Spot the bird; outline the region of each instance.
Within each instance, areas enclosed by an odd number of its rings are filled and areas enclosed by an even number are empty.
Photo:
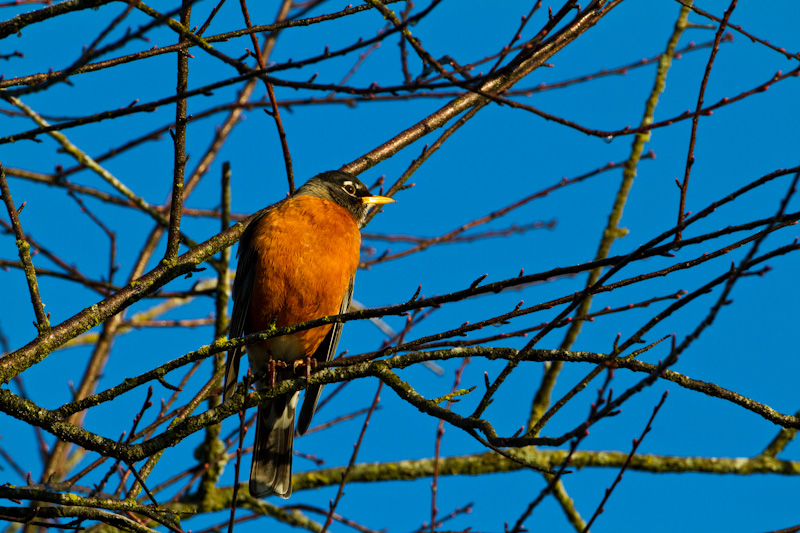
[[[393,198],[371,194],[368,188],[352,174],[342,171],[327,171],[312,177],[291,195],[258,213],[248,224],[239,243],[238,264],[233,287],[233,307],[228,338],[234,339],[275,326],[279,328],[318,318],[347,312],[352,299],[355,276],[360,257],[360,230],[371,207],[394,202]],[[295,413],[300,391],[271,398],[258,407],[255,439],[248,489],[253,497],[260,498],[273,494],[285,499],[290,497],[292,490],[292,463]],[[335,355],[343,323],[334,323],[273,338],[246,346],[251,371],[272,374],[272,379],[292,377],[298,362],[330,361]],[[307,388],[297,424],[297,434],[302,435],[309,428],[323,385],[314,385]],[[223,399],[228,400],[236,389],[242,346],[229,350],[226,363]],[[265,378],[256,383],[257,391],[270,387]]]

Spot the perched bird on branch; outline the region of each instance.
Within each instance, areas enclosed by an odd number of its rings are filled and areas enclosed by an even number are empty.
[[[280,328],[318,318],[347,312],[350,305],[360,253],[360,229],[371,206],[394,202],[392,198],[373,195],[354,175],[340,171],[328,171],[313,177],[290,196],[259,213],[249,224],[239,242],[238,264],[233,291],[234,303],[229,336],[232,340],[274,326]],[[292,460],[295,414],[299,391],[276,397],[259,406],[249,486],[252,497],[261,497],[271,494],[287,499],[292,493]],[[328,361],[334,358],[343,323],[335,323],[265,340],[246,347],[251,370],[284,379],[294,376],[294,369],[299,363],[311,364],[312,360]],[[309,428],[323,385],[315,385],[307,388],[297,424],[297,432],[300,436]],[[224,399],[228,399],[236,388],[242,347],[229,350],[226,365]],[[259,391],[270,386],[265,378],[255,383]]]

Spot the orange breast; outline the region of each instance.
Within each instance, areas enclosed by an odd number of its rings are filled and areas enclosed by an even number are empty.
[[[333,202],[314,197],[300,196],[286,201],[257,222],[251,243],[256,253],[255,272],[249,311],[249,323],[245,333],[266,329],[275,318],[277,327],[288,326],[323,316],[338,314],[351,277],[355,275],[359,259],[360,235],[356,222],[347,210]],[[296,333],[292,343],[274,342],[275,346],[294,346],[290,353],[272,354],[276,357],[292,360],[313,354],[332,326],[326,325]],[[272,343],[269,339],[259,346],[269,350]]]

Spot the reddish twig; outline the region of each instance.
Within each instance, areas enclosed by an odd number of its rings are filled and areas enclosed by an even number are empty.
[[[380,531],[376,531],[354,521],[346,518],[336,513],[333,514],[333,519],[362,533],[388,533],[386,529]],[[285,506],[284,509],[293,509],[306,511],[327,516],[329,511],[313,506],[304,504],[293,505]]]
[[[672,294],[665,296],[651,298],[641,302],[628,304],[622,307],[612,308],[608,306],[598,311],[590,313],[586,315],[573,317],[568,317],[555,326],[562,327],[569,325],[574,321],[594,321],[596,317],[623,312],[638,308],[645,308],[656,302],[680,298],[686,291],[680,290]],[[542,329],[548,324],[546,322],[532,327],[526,328],[508,333],[503,333],[493,336],[478,339],[459,341],[433,342],[415,346],[418,350],[446,347],[463,347],[481,345],[496,341],[520,336],[525,337],[528,333]],[[492,323],[492,319],[483,322],[487,325],[492,324],[505,323],[505,320],[497,316]],[[462,333],[456,333],[453,335],[458,335]]]
[[[92,287],[102,294],[108,294],[108,286],[98,285],[101,282],[94,282],[88,278],[74,266],[69,264],[35,239],[31,235],[26,232],[25,239],[34,250],[31,256],[41,254],[49,259],[62,269],[70,274],[61,276]],[[7,233],[14,234],[14,229],[12,225],[0,219],[0,225],[4,228]],[[58,274],[44,269],[36,268],[36,272],[37,276],[44,275],[52,275],[57,276]],[[3,266],[18,266],[24,270],[24,263],[12,264],[4,261]]]
[[[275,122],[284,156],[284,160],[290,194],[295,192],[295,187],[292,161],[285,132],[276,100],[272,84],[264,80],[272,108],[272,113],[267,113],[272,116]],[[261,71],[266,70],[266,65],[256,33],[251,33],[250,35],[254,48],[256,58]],[[252,25],[247,7],[246,0],[240,0],[240,5],[245,22],[248,29],[252,28]]]
[[[598,390],[595,402],[591,404],[589,414],[586,420],[580,425],[580,430],[570,445],[570,450],[556,473],[552,475],[547,485],[541,490],[539,494],[527,507],[517,520],[512,529],[505,528],[505,533],[520,533],[525,530],[523,523],[532,513],[535,509],[553,489],[565,473],[569,473],[566,469],[570,462],[573,455],[577,449],[580,443],[589,433],[588,429],[600,418],[598,410],[599,406],[609,402],[611,397],[612,391],[609,386],[613,376],[613,371],[609,368],[605,382]],[[608,395],[606,398],[606,391],[608,391]]]
[[[344,487],[347,481],[348,474],[353,468],[372,414],[377,406],[380,399],[380,395],[383,385],[383,381],[380,381],[377,388],[372,404],[371,404],[352,454],[349,463],[342,476],[337,493],[336,498],[330,503],[330,507],[326,521],[322,529],[322,533],[326,532],[333,521],[333,517],[336,508],[343,495]]]
[[[572,178],[563,178],[557,183],[514,202],[506,207],[499,209],[465,224],[441,236],[424,240],[417,245],[406,250],[392,254],[385,255],[363,263],[364,268],[380,263],[404,257],[426,249],[434,245],[451,241],[470,229],[493,221],[498,218],[502,217],[534,200],[546,197],[552,192],[561,188],[578,183],[602,173],[624,166],[624,163],[611,162],[603,167]],[[652,151],[646,158],[654,158]]]
[[[571,303],[546,327],[533,338],[520,353],[522,357],[526,351],[533,348],[553,328],[554,324],[564,319],[587,298],[594,294],[615,274],[631,262],[641,258],[641,254],[645,253],[661,241],[674,235],[680,229],[676,227],[671,229],[637,248],[635,251],[621,259],[594,283],[587,287],[580,293],[576,293]],[[517,361],[511,360],[488,388],[472,416],[479,417],[488,406],[492,397],[506,378],[518,365]],[[750,183],[729,195],[722,200],[713,204],[685,221],[686,225],[706,217],[715,209],[718,203],[727,203],[744,193],[758,186],[757,183],[764,183],[766,177]]]
[[[398,44],[400,52],[401,71],[403,76],[404,84],[412,84],[412,79],[408,64],[408,53],[406,45],[406,39],[401,35],[400,35]],[[401,12],[400,20],[406,26],[408,23],[408,17],[415,4],[410,0],[406,0],[406,7]]]
[[[542,5],[542,1],[538,0],[531,9],[527,15],[522,16],[520,25],[508,45],[504,46],[501,52],[498,56],[497,60],[493,67],[490,69],[490,73],[496,71],[514,45],[514,43],[521,39],[521,34],[527,24],[531,19],[535,13]]]
[[[202,36],[218,12],[225,2],[225,0],[219,0],[218,4],[213,8],[206,20],[200,28],[200,29],[195,32],[197,36]]]
[[[730,6],[725,12],[723,19],[716,33],[710,56],[702,79],[694,116],[692,120],[692,125],[683,182],[678,182],[680,193],[679,207],[677,221],[677,226],[681,229],[685,216],[685,206],[691,170],[695,160],[694,151],[697,130],[700,116],[699,112],[703,107],[704,96],[707,84],[721,40],[726,28],[729,18],[736,6],[737,0],[732,0]],[[683,230],[679,229],[675,237],[676,241],[681,240]]]
[[[235,511],[236,511],[239,486],[240,485],[239,481],[242,453],[242,444],[246,432],[245,419],[245,409],[239,409],[239,432],[238,445],[236,451],[235,471],[234,478],[233,491],[231,499],[230,517],[228,524],[228,533],[233,533],[233,529],[235,521]],[[247,377],[245,379],[249,381]]]
[[[348,414],[340,416],[326,422],[310,428],[304,434],[304,436],[313,433],[327,429],[346,421],[354,419],[361,415],[369,412],[369,408],[363,408]],[[346,384],[347,382],[340,384],[340,387]]]
[[[440,420],[437,427],[435,442],[434,469],[433,478],[431,485],[432,496],[431,501],[431,516],[430,529],[431,533],[435,532],[437,521],[436,517],[438,510],[436,501],[438,490],[439,466],[441,446],[442,438],[444,434],[444,420]],[[461,365],[456,371],[453,386],[451,390],[451,394],[455,393],[461,381],[464,369],[470,362],[470,358],[468,357],[463,359]],[[445,408],[449,409],[455,401],[451,397],[448,401]]]
[[[774,46],[767,41],[759,38],[743,30],[741,25],[729,25],[729,27],[747,37],[753,42],[757,42],[771,49],[784,55],[788,59],[800,59],[800,53],[796,53],[792,54],[787,52],[785,48]],[[693,5],[685,0],[675,0],[685,7],[690,9],[695,12],[718,23],[722,23],[721,19]]]
[[[109,284],[113,283],[113,276],[117,269],[116,262],[116,234],[112,231],[95,215],[87,208],[82,200],[71,189],[66,192],[72,198],[73,198],[80,207],[82,212],[86,213],[89,218],[106,234],[110,242],[108,276],[107,280]],[[103,292],[107,295],[111,295],[111,289],[107,286]]]
[[[0,456],[7,462],[20,478],[22,480],[26,480],[27,476],[26,472],[21,468],[12,455],[7,452],[1,445],[0,447]]]
[[[665,391],[662,395],[660,400],[653,410],[652,414],[640,436],[638,439],[634,438],[631,451],[611,486],[605,490],[603,498],[591,518],[588,522],[583,530],[584,533],[587,533],[597,517],[604,511],[604,507],[616,487],[622,479],[624,473],[630,464],[637,450],[644,438],[650,431],[655,418],[658,412],[664,403],[669,391]]]

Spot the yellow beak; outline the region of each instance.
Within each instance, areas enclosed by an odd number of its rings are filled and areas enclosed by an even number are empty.
[[[361,198],[362,204],[367,205],[378,205],[396,202],[393,198],[381,196],[367,196]]]

